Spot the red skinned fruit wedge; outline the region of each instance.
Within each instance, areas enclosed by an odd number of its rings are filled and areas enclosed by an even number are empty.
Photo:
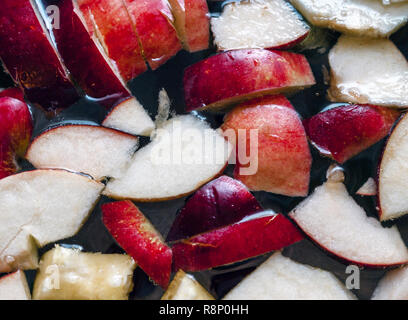
[[[222,127],[225,136],[230,136],[230,129],[235,133],[236,158],[237,162],[234,173],[234,177],[242,181],[250,190],[259,191],[264,191],[291,196],[306,196],[308,192],[312,159],[304,128],[298,115],[288,100],[283,96],[271,96],[252,100],[244,103],[234,109],[225,116],[224,123]]]
[[[265,211],[245,218],[241,221],[235,224],[193,237],[178,243],[173,246],[174,265],[175,270],[197,271],[209,269],[219,266],[230,264],[251,258],[271,251],[278,250],[297,242],[303,239],[303,236],[291,222],[281,214],[276,214],[269,211]]]
[[[163,241],[161,235],[157,232],[153,226],[137,207],[130,201],[123,201],[105,204],[102,206],[103,218],[103,222],[118,244],[127,252],[152,280],[163,288],[166,289],[169,284],[172,264],[172,251]]]
[[[244,49],[221,53],[199,62],[187,68],[184,73],[184,92],[187,112],[198,109],[205,110],[220,111],[230,106],[252,98],[270,94],[289,93],[314,85],[315,80],[309,64],[304,55],[280,51],[271,51],[260,49]]]
[[[29,0],[3,0],[0,15],[0,57],[6,70],[17,84],[23,89],[26,96],[31,102],[40,104],[51,116],[60,109],[65,108],[69,106],[79,98],[75,88],[69,79],[67,73],[50,41],[49,36],[34,3]]]
[[[209,183],[196,192],[187,202],[185,206],[180,211],[167,237],[167,241],[174,241],[187,238],[241,221],[245,217],[263,210],[255,198],[242,183],[227,176],[221,176],[221,177]]]
[[[394,123],[401,113],[396,110],[377,106],[365,105],[345,105],[322,112],[309,119],[303,121],[306,132],[313,145],[318,149],[321,154],[329,157],[340,163],[343,163],[376,143],[388,135]]]
[[[21,89],[13,87],[12,88],[8,88],[0,91],[0,98],[5,97],[9,97],[14,98],[23,102],[25,102],[24,98],[24,94]]]

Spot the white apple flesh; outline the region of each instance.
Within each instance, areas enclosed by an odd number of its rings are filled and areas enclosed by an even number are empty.
[[[408,300],[408,267],[404,267],[388,271],[378,284],[371,298],[373,300]]]
[[[26,277],[23,271],[19,270],[11,274],[4,276],[0,278],[0,300],[31,300],[31,295],[29,287],[27,281]]]

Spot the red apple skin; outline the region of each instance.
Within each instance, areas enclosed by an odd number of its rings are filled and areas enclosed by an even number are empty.
[[[400,115],[399,111],[394,109],[370,105],[345,105],[328,110],[303,121],[308,136],[312,143],[323,155],[327,156],[340,163],[343,163],[364,150],[368,148],[388,135],[393,125]]]
[[[93,17],[95,24],[103,39],[106,51],[111,60],[115,61],[121,75],[126,82],[136,77],[146,71],[147,67],[142,54],[142,49],[137,35],[132,25],[132,22],[122,0],[77,0],[78,5],[88,24],[88,30],[92,31],[95,29],[91,22]]]
[[[29,0],[3,0],[1,4],[0,17],[0,57],[6,70],[17,84],[23,89],[27,98],[32,102],[37,103],[41,106],[52,116],[61,109],[69,106],[78,99],[77,93],[58,57],[56,52],[48,39],[36,13]]]
[[[139,37],[142,48],[146,59],[151,68],[155,70],[162,65],[181,50],[181,44],[177,36],[175,29],[172,24],[174,20],[171,10],[167,1],[163,0],[123,0],[126,6]]]
[[[1,97],[0,100],[0,179],[16,173],[17,169],[15,161],[16,157],[23,157],[30,141],[33,129],[32,119],[30,111],[26,103],[11,97]]]
[[[278,250],[297,242],[303,239],[303,235],[285,216],[278,214],[266,213],[266,215],[256,214],[252,218],[247,218],[238,223],[206,233],[191,238],[177,243],[173,247],[174,265],[174,271],[181,269],[187,271],[200,271],[248,259],[271,251]]]
[[[129,96],[130,92],[114,72],[99,50],[93,39],[94,35],[89,34],[79,15],[74,9],[72,0],[64,0],[59,3],[60,15],[60,28],[55,28],[53,32],[58,50],[63,59],[66,66],[79,85],[89,97],[96,100],[109,109],[117,102]]]
[[[237,138],[239,130],[246,130],[246,145],[235,142],[237,154],[244,153],[240,148],[246,147],[245,153],[249,156],[251,147],[250,130],[258,130],[258,169],[256,173],[251,175],[241,174],[241,169],[248,166],[240,163],[239,157],[237,157],[237,164],[234,171],[234,177],[244,183],[252,191],[265,191],[290,196],[308,196],[312,159],[306,134],[299,116],[289,101],[282,95],[277,96],[269,96],[248,101],[238,106],[225,116],[222,130],[234,129]]]
[[[255,198],[242,183],[227,176],[221,176],[221,177],[209,183],[196,192],[186,203],[179,213],[167,237],[167,241],[175,241],[187,238],[241,221],[245,217],[260,211],[263,209]]]
[[[210,35],[210,16],[208,6],[206,0],[184,0],[185,11],[185,15],[186,40],[188,48],[190,52],[195,52],[207,49],[209,47]]]
[[[121,201],[102,205],[103,220],[104,224],[117,242],[135,261],[146,273],[152,280],[166,290],[169,284],[172,265],[172,251],[162,240],[160,236],[155,230],[150,227],[150,223],[137,207],[130,201]]]
[[[244,49],[224,52],[210,57],[187,68],[184,73],[184,92],[187,112],[199,109],[208,109],[216,111],[252,98],[268,94],[287,93],[316,84],[309,63],[303,55],[282,51],[276,51],[260,49]]]
[[[9,97],[14,98],[21,101],[25,103],[24,96],[24,94],[22,90],[18,88],[14,87],[10,88],[8,88],[1,91],[0,92],[0,98],[5,97]]]

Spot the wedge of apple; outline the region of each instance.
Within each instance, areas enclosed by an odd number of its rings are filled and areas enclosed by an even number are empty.
[[[245,218],[237,223],[202,234],[182,241],[177,243],[172,247],[174,260],[174,270],[199,271],[204,270],[241,261],[270,252],[270,251],[279,250],[303,239],[303,235],[298,230],[285,216],[269,211],[264,211]]]
[[[369,105],[344,105],[320,113],[310,118],[303,121],[306,132],[311,142],[319,151],[322,155],[327,156],[340,163],[343,163],[376,143],[388,135],[394,123],[400,115],[398,111],[393,109]]]
[[[355,0],[351,1],[343,0],[289,0],[305,17],[308,21],[317,26],[330,28],[340,32],[352,35],[373,38],[381,37],[386,38],[403,26],[408,20],[408,4],[402,3],[399,4],[395,3],[386,5],[379,0]]]
[[[370,177],[358,190],[356,193],[357,194],[361,196],[373,196],[377,195],[377,185],[374,179]]]
[[[166,289],[169,283],[172,265],[172,251],[164,242],[160,234],[138,208],[130,201],[123,201],[105,204],[102,206],[103,222],[113,237],[118,243],[136,262],[145,273],[157,284]]]
[[[309,64],[304,55],[281,51],[271,51],[260,49],[243,49],[225,52],[210,57],[187,68],[184,73],[184,92],[187,111],[192,111],[196,109],[218,111],[222,110],[230,106],[252,98],[270,94],[289,93],[314,85],[315,80]]]
[[[132,258],[126,255],[118,254],[84,253],[78,250],[58,246],[45,253],[41,259],[40,267],[35,279],[33,294],[33,300],[126,300],[133,287],[133,273],[136,265]]]
[[[181,270],[179,270],[170,284],[167,290],[162,297],[161,300],[214,300],[210,293],[204,288],[201,285],[194,277],[188,274]]]
[[[309,189],[309,184],[312,159],[305,131],[298,114],[288,100],[284,96],[278,95],[254,99],[243,103],[235,108],[225,116],[222,128],[228,137],[227,131],[232,129],[235,133],[235,143],[237,156],[234,177],[242,181],[250,190],[259,191],[264,191],[291,196],[307,196]]]
[[[167,241],[174,241],[188,238],[192,236],[206,232],[238,222],[247,216],[263,210],[255,198],[242,183],[227,176],[223,176],[205,185],[192,196],[181,210],[173,224],[167,237]]]
[[[23,102],[25,102],[24,98],[24,94],[22,90],[19,88],[15,87],[11,87],[11,88],[4,89],[0,89],[0,98],[7,97],[9,97],[14,98]]]
[[[74,86],[69,79],[68,74],[51,43],[49,35],[45,27],[37,10],[35,3],[29,0],[4,0],[2,3],[2,9],[0,13],[0,57],[6,70],[17,84],[23,89],[26,96],[31,102],[39,104],[51,115],[60,109],[67,107],[79,98]]]
[[[332,274],[326,271],[296,262],[284,256],[277,252],[250,274],[225,296],[223,300],[356,300],[356,297]]]
[[[144,108],[136,98],[132,97],[124,100],[115,106],[107,116],[101,125],[103,126],[119,130],[134,135],[150,136],[151,132],[155,129],[154,123],[149,115]]]
[[[131,165],[121,178],[111,180],[107,185],[104,195],[117,199],[131,199],[137,201],[159,201],[178,198],[193,192],[209,181],[221,174],[226,166],[233,147],[216,131],[210,128],[207,123],[192,115],[182,115],[171,119],[155,131],[155,136],[152,142],[140,150],[134,155]]]
[[[338,41],[329,54],[329,60],[331,68],[331,73],[330,88],[328,92],[330,100],[337,102],[346,102],[362,104],[371,104],[392,107],[406,108],[408,105],[408,98],[405,93],[408,89],[408,63],[405,57],[391,41],[387,39],[369,39],[345,36],[341,36]]]
[[[309,33],[309,27],[289,3],[284,0],[258,0],[254,1],[231,2],[224,6],[222,14],[211,19],[211,26],[214,36],[214,42],[219,50],[228,50],[250,48],[273,48],[278,49],[290,48],[305,39]]]
[[[78,231],[88,216],[97,201],[104,185],[81,175],[61,170],[35,170],[13,175],[4,179],[0,180],[0,201],[2,208],[0,218],[0,272],[8,272],[19,269],[34,269],[38,266],[36,246],[41,247],[49,243],[72,236]]]
[[[0,300],[31,300],[31,295],[29,287],[27,281],[26,277],[23,271],[19,270],[11,274],[9,274],[0,278]]]
[[[36,138],[30,146],[26,154],[26,159],[30,161],[36,168],[55,168],[66,169],[87,174],[97,180],[101,180],[107,177],[118,178],[124,174],[131,161],[132,157],[138,146],[138,138],[128,134],[112,129],[97,126],[87,125],[67,125],[54,128],[45,132]]]
[[[378,284],[371,298],[373,300],[408,300],[408,267],[403,267],[389,271],[388,271]]]
[[[379,221],[372,217],[367,217],[365,212],[348,193],[346,188],[340,179],[332,179],[328,181],[321,186],[315,189],[314,193],[300,204],[289,215],[306,234],[320,246],[341,259],[358,265],[376,268],[404,264],[408,262],[408,251],[396,227],[384,228]]]

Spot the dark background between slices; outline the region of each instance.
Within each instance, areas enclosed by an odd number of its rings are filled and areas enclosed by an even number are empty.
[[[182,78],[184,68],[215,53],[215,48],[194,54],[183,51],[156,71],[149,71],[130,82],[130,86],[133,93],[154,118],[157,112],[157,99],[159,90],[165,87],[172,101],[172,111],[180,114],[184,113],[184,103],[182,85]],[[293,49],[306,55],[312,67],[318,84],[289,98],[302,117],[308,118],[331,104],[326,98],[327,85],[324,84],[323,71],[324,66],[328,69],[327,53],[335,43],[339,34],[331,31],[321,30],[307,48],[297,48]],[[384,146],[384,140],[346,162],[343,166],[346,172],[346,184],[350,193],[359,204],[364,207],[369,216],[377,216],[374,197],[361,197],[354,194],[369,177],[374,177],[379,156]],[[57,242],[66,245],[80,245],[85,251],[109,253],[119,253],[124,252],[114,241],[102,223],[100,205],[113,200],[103,197],[80,232],[74,237]],[[217,298],[221,298],[249,273],[270,256],[268,255],[194,274],[199,281]],[[106,114],[106,109],[84,98],[50,121],[47,121],[36,107],[32,108],[35,120],[35,135],[53,126],[70,123],[83,123],[100,124]],[[343,281],[347,278],[345,271],[348,264],[330,256],[307,239],[285,249],[283,254],[295,260],[330,271]],[[184,205],[186,198],[156,203],[136,203],[162,234],[166,236],[179,209]],[[129,299],[159,299],[163,293],[162,289],[153,285],[141,269],[137,267],[134,277],[134,289]],[[266,209],[272,209],[287,215],[302,199],[286,197],[263,192],[254,192],[256,197]],[[360,299],[369,299],[378,281],[386,271],[381,269],[361,269],[361,289],[353,291]],[[326,170],[332,162],[328,159],[321,157],[311,145],[313,164],[310,190],[321,184],[325,179]],[[408,27],[404,27],[390,38],[408,58]],[[399,219],[396,223],[406,243],[408,244],[408,217]],[[200,112],[215,129],[221,125],[223,116]],[[0,87],[6,88],[13,85],[11,79],[0,70]],[[216,16],[221,11],[222,1],[209,2],[211,13]],[[35,271],[26,271],[31,287],[35,277]],[[40,255],[52,248],[54,243],[40,249]],[[30,164],[24,161],[20,164],[26,170],[32,169]],[[58,3],[58,0],[42,0],[45,5]],[[225,174],[231,174],[233,168],[229,167]],[[148,143],[148,139],[142,138],[142,145]],[[388,223],[383,225],[387,227],[393,224]]]

